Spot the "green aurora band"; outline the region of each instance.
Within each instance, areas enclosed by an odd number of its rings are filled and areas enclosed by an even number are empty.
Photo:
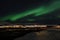
[[[43,5],[38,7],[34,9],[24,11],[24,12],[11,15],[6,16],[2,18],[1,19],[1,20],[6,21],[6,20],[15,21],[18,19],[20,19],[29,15],[34,14],[33,16],[38,16],[42,15],[47,14],[55,10],[60,8],[60,1],[56,0],[58,1],[53,1],[52,3],[47,6]]]

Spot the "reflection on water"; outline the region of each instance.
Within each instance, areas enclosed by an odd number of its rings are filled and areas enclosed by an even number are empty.
[[[30,33],[28,34],[23,37],[21,37],[14,40],[37,40],[37,37],[35,33]]]
[[[60,40],[60,31],[54,30],[56,31],[52,30],[49,30],[47,31],[36,32],[30,33],[28,34],[23,37],[21,37],[14,40]]]

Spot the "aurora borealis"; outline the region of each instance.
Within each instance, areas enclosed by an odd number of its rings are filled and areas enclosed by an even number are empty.
[[[19,19],[21,19],[27,16],[32,15],[35,17],[36,17],[44,15],[50,14],[50,12],[52,12],[56,10],[60,9],[60,0],[52,0],[51,2],[46,5],[47,4],[38,5],[40,6],[30,9],[28,9],[24,11],[16,13],[14,12],[9,12],[11,13],[6,16],[2,17],[0,17],[1,22],[2,21],[7,21],[5,20],[15,21]],[[29,17],[27,20],[32,20],[30,21],[35,20],[34,18],[30,19]],[[15,14],[14,15],[14,13],[15,13]],[[42,17],[40,17],[40,18],[41,18]]]

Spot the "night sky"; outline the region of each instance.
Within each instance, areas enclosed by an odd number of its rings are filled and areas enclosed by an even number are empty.
[[[31,23],[29,22],[34,23],[35,22],[43,24],[54,24],[55,23],[56,25],[56,23],[60,24],[60,20],[59,22],[60,18],[60,0],[1,0],[0,3],[1,1],[0,5],[1,9],[0,14],[0,21],[14,22],[24,23],[28,23],[26,22]],[[52,22],[53,22],[54,23],[52,23]]]
[[[3,14],[6,15],[6,14],[9,14],[11,12],[11,13],[13,12],[15,14],[14,12],[18,13],[18,12],[22,12],[28,9],[31,9],[36,7],[47,1],[40,0],[39,2],[38,0],[1,0],[1,3],[0,4],[2,4],[0,5],[2,10],[1,10],[1,15],[3,15]],[[2,13],[4,13],[2,14]]]

